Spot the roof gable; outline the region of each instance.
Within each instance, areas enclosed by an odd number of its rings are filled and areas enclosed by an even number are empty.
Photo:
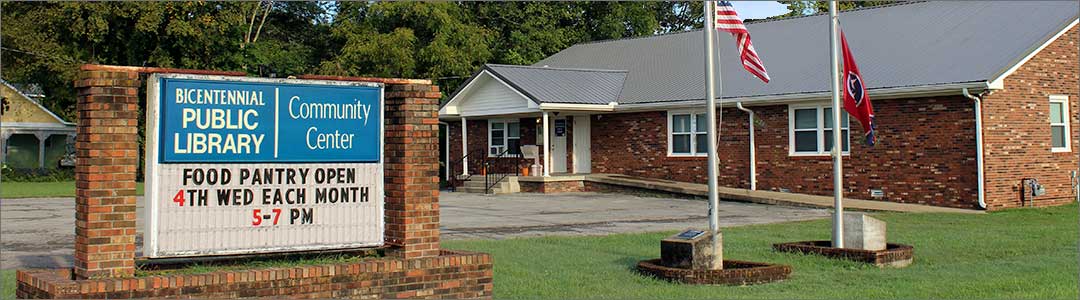
[[[65,121],[29,97],[18,90],[8,82],[0,80],[3,84],[0,87],[0,96],[7,100],[9,107],[0,117],[0,122],[8,125],[21,124],[31,124],[35,126],[47,126],[64,127],[74,125],[73,123]]]
[[[482,71],[470,78],[468,82],[452,96],[450,100],[441,108],[439,114],[444,115],[479,116],[533,112],[538,111],[538,104],[504,81],[486,70]]]

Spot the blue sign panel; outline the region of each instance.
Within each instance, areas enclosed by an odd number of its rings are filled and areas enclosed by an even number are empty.
[[[213,162],[379,162],[381,157],[382,111],[381,87],[369,86],[183,79],[177,78],[160,78],[158,134],[160,163]]]

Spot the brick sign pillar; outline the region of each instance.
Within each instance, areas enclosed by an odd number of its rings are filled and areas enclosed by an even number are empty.
[[[386,196],[385,201],[386,243],[393,247],[391,253],[406,259],[439,256],[439,244],[438,163],[438,110],[440,94],[438,87],[427,81],[415,80],[408,83],[387,83],[385,93],[385,136],[384,145]]]
[[[136,227],[136,214],[135,179],[138,160],[137,130],[139,74],[135,72],[88,70],[84,69],[75,84],[78,94],[77,161],[75,170],[76,186],[76,212],[75,275],[80,278],[126,277],[134,275],[134,262]]]

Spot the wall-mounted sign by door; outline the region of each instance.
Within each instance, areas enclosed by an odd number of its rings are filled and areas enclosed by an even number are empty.
[[[555,136],[565,136],[567,124],[565,119],[557,119],[555,120],[554,121],[554,126]]]
[[[163,74],[151,75],[148,86],[146,178],[146,237],[143,254],[149,257],[167,257],[256,253],[378,246],[383,243],[383,85],[376,83]]]

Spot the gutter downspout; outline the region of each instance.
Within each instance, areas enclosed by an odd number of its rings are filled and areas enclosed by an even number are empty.
[[[979,207],[983,209],[987,208],[985,200],[985,187],[983,147],[982,119],[981,108],[981,100],[980,98],[969,93],[968,88],[963,88],[962,92],[964,96],[973,100],[975,105],[976,136],[977,154],[978,200]]]
[[[750,177],[750,190],[756,190],[756,159],[755,132],[754,122],[755,114],[752,110],[745,108],[740,102],[736,102],[737,108],[748,113],[749,117],[749,157],[750,163],[749,167]]]

